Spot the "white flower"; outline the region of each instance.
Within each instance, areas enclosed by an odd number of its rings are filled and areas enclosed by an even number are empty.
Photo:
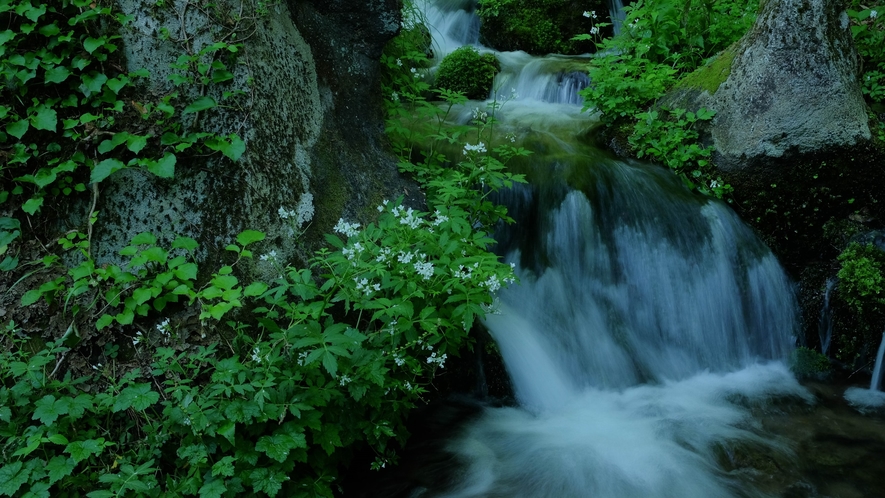
[[[437,354],[434,352],[426,359],[427,363],[432,364],[436,363],[442,369],[447,358],[446,353],[437,358]]]
[[[394,91],[391,95],[392,99],[394,102],[398,102],[399,101],[399,97],[398,93]]]
[[[143,338],[142,333],[141,331],[137,331],[135,336],[132,341],[133,342],[133,346],[137,346],[140,343]]]
[[[268,261],[275,262],[276,260],[277,255],[275,250],[271,250],[268,254],[261,255],[259,259],[262,261]]]
[[[333,231],[340,233],[348,237],[352,237],[358,235],[359,231],[359,224],[351,224],[344,221],[343,218],[340,218],[337,224],[333,227]]]
[[[496,275],[492,275],[484,282],[479,284],[488,288],[490,292],[495,292],[500,289],[501,285]]]
[[[413,67],[410,69],[411,73],[416,73],[416,68]]]
[[[714,180],[710,182],[710,188],[714,188],[714,189],[719,187],[721,185],[715,180]]]
[[[260,349],[257,345],[253,350],[251,355],[251,359],[257,363],[261,363],[262,359],[260,355]]]
[[[352,381],[352,380],[349,376],[345,375],[342,375],[340,378],[339,383],[341,386],[345,386],[348,383]]]
[[[170,332],[169,321],[169,319],[164,319],[162,322],[156,325],[156,329],[162,334],[166,336],[168,336]]]
[[[441,213],[438,209],[434,212],[435,219],[432,223],[433,226],[437,226],[449,220],[449,218]]]
[[[401,263],[406,264],[410,263],[414,256],[414,254],[410,252],[404,252],[400,251],[397,260]]]
[[[582,15],[583,15],[583,17],[589,18],[591,17],[591,13],[588,11],[584,11]]]
[[[394,358],[394,360],[397,366],[402,366],[405,364],[405,360],[400,356],[399,355],[395,355]]]
[[[877,11],[875,10],[871,10],[870,13],[870,17],[871,19],[875,19],[877,16]]]
[[[598,32],[599,31],[597,27],[596,28],[595,26],[590,29],[590,34],[592,35],[596,35]]]
[[[479,142],[477,145],[465,144],[463,154],[466,155],[470,152],[485,153],[486,149],[483,142]]]
[[[397,58],[396,61],[396,65],[401,67],[403,64],[400,58]]]
[[[415,262],[414,267],[418,275],[422,276],[424,280],[429,280],[433,275],[433,264],[430,262]]]

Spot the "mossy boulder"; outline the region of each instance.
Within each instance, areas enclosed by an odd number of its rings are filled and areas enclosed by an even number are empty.
[[[470,99],[483,100],[489,97],[496,74],[500,71],[500,63],[494,55],[490,53],[480,54],[477,49],[471,46],[464,46],[447,55],[441,62],[436,73],[436,86],[439,88],[463,93]]]
[[[600,23],[610,23],[608,4],[604,1],[594,0],[584,2],[569,0],[479,0],[477,13],[481,20],[480,36],[484,44],[501,51],[512,51],[521,50],[532,54],[541,55],[552,53],[569,54],[573,55],[594,52],[596,46],[590,41],[573,41],[572,37],[590,32],[593,27]],[[608,26],[601,29],[599,35],[607,38],[613,34],[612,27]],[[582,16],[586,12],[595,12],[596,18]]]

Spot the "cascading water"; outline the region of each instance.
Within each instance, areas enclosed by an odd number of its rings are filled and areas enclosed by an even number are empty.
[[[517,223],[497,234],[502,254],[515,265],[522,284],[500,291],[498,312],[485,321],[503,356],[519,406],[487,409],[446,445],[457,477],[430,489],[422,488],[412,496],[493,497],[661,497],[702,498],[765,495],[720,466],[733,447],[758,446],[790,458],[791,448],[761,437],[751,409],[761,411],[772,398],[788,397],[811,403],[812,397],[782,364],[792,348],[798,323],[794,288],[770,252],[725,204],[688,192],[674,175],[659,167],[617,160],[589,144],[597,123],[577,105],[576,81],[562,76],[573,72],[576,59],[531,57],[523,53],[497,54],[503,65],[497,88],[515,88],[519,97],[497,110],[498,133],[517,137],[537,154],[513,167],[527,174],[531,186],[513,190],[504,201]],[[432,3],[424,8],[437,10],[447,33],[459,22],[474,23],[449,3],[446,9]],[[460,111],[462,122],[469,121],[470,107]]]

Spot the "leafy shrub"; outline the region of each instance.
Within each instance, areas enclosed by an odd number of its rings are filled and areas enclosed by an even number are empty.
[[[608,20],[608,7],[606,2],[595,0],[578,4],[571,0],[479,0],[477,14],[482,22],[480,30],[485,44],[498,50],[507,51],[521,50],[534,54],[547,54],[551,53],[572,54],[586,53],[593,50],[594,45],[586,40],[572,38],[583,31],[591,29],[589,18],[582,15],[584,9]]]
[[[799,378],[819,378],[827,375],[831,372],[831,367],[829,359],[821,353],[805,347],[798,347],[791,353],[790,360],[790,368]]]
[[[882,102],[885,95],[885,23],[879,14],[885,14],[885,6],[877,6],[867,7],[856,0],[851,2],[851,7],[847,11],[848,15],[851,20],[851,30],[858,53],[861,57],[863,73],[861,77],[862,89],[865,95],[873,102]]]
[[[462,93],[470,99],[483,100],[489,97],[496,74],[500,71],[500,63],[493,54],[487,53],[481,55],[476,48],[469,46],[464,46],[447,55],[440,63],[436,77],[436,87],[450,91]]]

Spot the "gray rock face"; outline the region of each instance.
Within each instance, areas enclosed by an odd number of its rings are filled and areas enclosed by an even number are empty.
[[[716,164],[724,170],[740,169],[771,158],[778,158],[792,152],[803,153],[850,145],[870,138],[867,115],[856,73],[857,59],[842,3],[837,0],[768,0],[763,3],[754,28],[739,42],[730,75],[705,105],[718,111],[711,130],[718,156]]]
[[[209,9],[184,0],[168,0],[162,5],[134,0],[117,0],[117,7],[135,20],[120,32],[129,70],[148,68],[152,74],[143,88],[142,102],[154,102],[176,90],[191,100],[201,95],[210,95],[225,106],[182,117],[182,130],[238,134],[246,142],[246,152],[236,163],[217,154],[208,158],[179,156],[174,180],[163,180],[139,170],[122,170],[102,183],[94,253],[99,261],[115,261],[117,252],[136,234],[148,230],[166,241],[183,234],[197,239],[205,249],[201,256],[211,270],[224,253],[220,250],[244,229],[262,230],[269,235],[258,253],[275,250],[280,260],[307,259],[340,216],[352,221],[367,221],[376,203],[405,193],[418,194],[417,188],[400,178],[393,157],[385,150],[377,77],[380,52],[399,27],[399,6],[394,0],[372,1],[342,0],[321,2],[261,3],[256,0],[219,0]],[[234,61],[227,66],[235,78],[222,84],[173,86],[169,80],[171,67],[182,54],[196,53],[219,39],[243,44]],[[282,208],[311,214],[300,228],[293,218],[282,220],[277,211]],[[225,99],[225,92],[239,93],[237,97]]]

